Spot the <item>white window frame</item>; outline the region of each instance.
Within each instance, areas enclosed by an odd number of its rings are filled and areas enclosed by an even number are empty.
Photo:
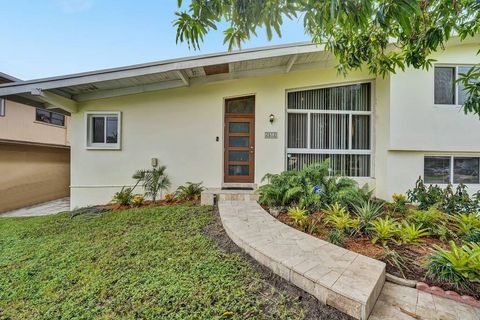
[[[423,169],[422,176],[424,181],[426,185],[433,185],[446,186],[449,184],[453,185],[451,186],[456,186],[460,184],[461,183],[454,183],[454,159],[457,158],[480,158],[480,155],[468,154],[458,154],[454,155],[450,154],[424,154],[423,159]],[[450,158],[450,176],[449,183],[429,183],[425,182],[425,158],[427,157],[446,157]],[[479,179],[479,183],[464,183],[465,185],[470,186],[479,186],[480,184],[480,177]]]
[[[439,107],[446,107],[444,106],[450,107],[452,106],[457,107],[461,107],[463,106],[458,103],[459,97],[459,86],[457,81],[459,72],[459,67],[468,67],[470,68],[476,66],[473,64],[435,64],[433,70],[433,102],[434,106]],[[454,76],[455,76],[454,82],[455,98],[454,104],[439,104],[435,103],[435,68],[438,68],[436,67],[443,68],[454,68],[455,72]]]
[[[328,154],[351,155],[370,155],[370,176],[355,176],[350,178],[374,178],[374,146],[375,136],[374,123],[375,119],[374,112],[375,107],[374,104],[375,89],[373,80],[364,80],[366,81],[347,82],[337,83],[319,86],[290,89],[286,90],[286,95],[285,140],[285,148],[286,152],[285,157],[285,170],[288,170],[288,154],[296,153],[313,154]],[[332,88],[360,84],[364,84],[369,82],[370,86],[370,97],[371,111],[337,110],[321,110],[299,109],[288,109],[288,94],[292,92],[306,91],[318,89]],[[348,126],[349,130],[348,149],[311,149],[311,136],[310,132],[311,120],[311,114],[345,114],[349,115],[349,122]],[[288,148],[288,113],[307,114],[307,148]],[[352,135],[353,115],[370,115],[370,149],[352,149]]]
[[[115,111],[89,111],[85,113],[85,123],[86,141],[85,145],[87,150],[121,150],[122,115],[121,112]],[[111,117],[115,115],[118,119],[117,124],[118,125],[117,132],[118,132],[117,143],[93,143],[93,128],[92,121],[93,117]],[[105,125],[105,131],[106,129],[106,123]],[[105,134],[105,140],[107,135]]]
[[[5,99],[0,98],[0,117],[4,117],[5,115],[6,103]]]

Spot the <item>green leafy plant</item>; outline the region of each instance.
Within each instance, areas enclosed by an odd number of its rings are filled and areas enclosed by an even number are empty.
[[[419,177],[416,182],[415,187],[411,190],[407,190],[408,201],[413,203],[417,203],[420,210],[426,210],[431,207],[437,204],[442,202],[443,196],[443,190],[438,186],[432,186],[426,187],[425,183],[421,177]]]
[[[421,226],[404,221],[401,225],[397,230],[397,236],[400,240],[400,243],[405,244],[418,244],[422,242],[421,238],[429,235],[428,229],[423,228],[422,230]]]
[[[398,228],[398,224],[396,220],[388,216],[384,218],[378,218],[370,222],[373,235],[372,242],[375,243],[378,241],[380,241],[384,247],[388,241],[392,240],[395,236]]]
[[[166,202],[170,202],[174,201],[176,197],[175,193],[166,193],[164,197],[164,199]]]
[[[449,251],[438,246],[435,246],[435,251],[428,257],[426,265],[427,272],[427,276],[436,279],[450,282],[457,287],[468,287],[468,282],[480,282],[480,245],[471,243],[465,244],[461,247],[456,245],[453,241],[448,242],[450,246]]]
[[[480,216],[476,214],[472,213],[468,214],[461,214],[457,216],[456,217],[456,224],[455,226],[457,231],[461,236],[466,234],[473,230],[478,229],[480,230]]]
[[[344,247],[345,241],[345,236],[343,232],[339,230],[335,229],[333,230],[331,230],[328,234],[327,240],[331,243],[338,246]]]
[[[406,208],[407,198],[405,195],[401,194],[394,193],[392,196],[393,204],[392,208],[394,212],[401,212],[401,213],[405,212]]]
[[[148,170],[140,170],[136,172],[133,176],[133,178],[141,182],[145,191],[145,196],[152,198],[153,202],[156,202],[157,197],[159,194],[161,195],[162,190],[166,190],[170,187],[171,183],[168,177],[165,173],[166,169],[166,166],[161,166],[157,168],[155,167]]]
[[[383,207],[382,203],[375,202],[371,200],[363,201],[359,203],[353,205],[354,209],[354,214],[359,218],[360,222],[360,230],[368,235],[369,231],[370,223],[380,215]]]
[[[124,206],[130,205],[132,201],[133,197],[132,190],[133,192],[133,188],[123,186],[121,190],[115,193],[113,197],[112,202]]]
[[[446,215],[434,206],[426,210],[409,210],[407,217],[409,220],[414,222],[423,228],[434,229],[436,225],[445,223],[447,219]]]
[[[335,229],[343,232],[344,233],[353,234],[358,230],[360,225],[360,221],[358,218],[354,219],[345,211],[344,213],[333,215],[328,216],[324,219],[326,224],[331,226]]]
[[[461,236],[461,238],[463,242],[480,243],[480,229],[473,229],[469,231]]]
[[[262,181],[269,181],[270,183],[260,186],[258,190],[260,204],[278,208],[293,206],[298,206],[303,207],[311,211],[316,211],[326,207],[337,202],[344,206],[348,206],[350,202],[355,201],[360,198],[368,198],[372,194],[365,188],[358,188],[358,184],[354,180],[344,177],[334,176],[330,176],[330,162],[327,160],[321,163],[317,163],[307,166],[300,170],[296,170],[286,171],[276,175],[272,174],[266,175]]]
[[[309,234],[315,234],[318,230],[318,223],[319,223],[318,219],[312,218],[314,219],[309,219],[307,218],[304,222],[303,228],[305,229],[303,230]]]
[[[382,260],[397,268],[400,272],[403,278],[406,278],[404,274],[405,270],[409,270],[408,265],[409,259],[404,256],[403,256],[396,251],[387,247],[384,247],[384,252],[376,257],[377,259]]]
[[[138,207],[142,206],[143,205],[145,200],[143,195],[137,195],[139,194],[135,195],[134,195],[131,202],[133,206]]]
[[[181,200],[196,201],[200,199],[201,193],[206,189],[202,186],[202,182],[198,183],[187,182],[186,185],[180,186],[179,186],[175,192],[175,197],[176,197]]]
[[[348,213],[348,212],[345,207],[341,205],[338,203],[333,203],[335,204],[328,205],[324,212],[327,215],[325,216],[342,215],[347,215]]]
[[[305,222],[307,219],[308,215],[308,211],[299,207],[293,207],[288,210],[288,215],[293,221],[294,219],[295,224],[301,227],[303,227]]]

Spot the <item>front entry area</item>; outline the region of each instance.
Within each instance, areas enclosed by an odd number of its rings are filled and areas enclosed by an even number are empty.
[[[225,100],[225,116],[224,125],[225,129],[224,136],[224,183],[254,183],[254,177],[255,140],[255,132],[254,128],[255,122],[255,96],[247,96],[245,97],[234,98]]]

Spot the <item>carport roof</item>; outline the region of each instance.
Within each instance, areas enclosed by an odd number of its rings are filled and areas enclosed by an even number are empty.
[[[122,67],[26,81],[18,81],[0,85],[0,97],[39,107],[56,108],[71,112],[77,112],[79,102],[165,89],[197,85],[211,82],[278,73],[287,73],[294,70],[328,66],[332,64],[332,56],[325,52],[323,46],[309,43],[290,44],[188,57]]]

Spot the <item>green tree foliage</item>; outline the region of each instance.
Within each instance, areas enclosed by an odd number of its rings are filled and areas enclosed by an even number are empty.
[[[162,190],[166,190],[170,187],[171,183],[168,177],[165,172],[166,170],[166,166],[161,166],[157,168],[154,167],[148,170],[140,170],[135,173],[132,178],[137,180],[141,182],[145,190],[145,196],[151,197],[153,202],[156,202],[157,197]]]
[[[252,37],[257,35],[257,30],[264,29],[269,40],[275,32],[280,37],[284,19],[296,19],[303,20],[305,31],[312,39],[314,43],[325,44],[326,49],[334,53],[339,63],[337,67],[340,72],[345,74],[350,71],[366,66],[371,74],[384,76],[389,73],[409,67],[428,69],[433,61],[429,56],[433,52],[444,47],[445,43],[454,35],[463,40],[480,32],[480,0],[433,0],[429,1],[409,0],[217,0],[192,0],[188,8],[183,8],[183,0],[178,0],[178,10],[174,24],[177,30],[176,42],[187,42],[189,46],[198,49],[206,34],[212,30],[216,30],[221,22],[226,21],[229,25],[224,31],[224,43],[228,43],[229,49],[237,47]],[[480,83],[474,83],[480,78],[480,67],[474,67],[468,74],[461,77],[459,81],[464,82],[467,93],[464,111],[480,115]]]

